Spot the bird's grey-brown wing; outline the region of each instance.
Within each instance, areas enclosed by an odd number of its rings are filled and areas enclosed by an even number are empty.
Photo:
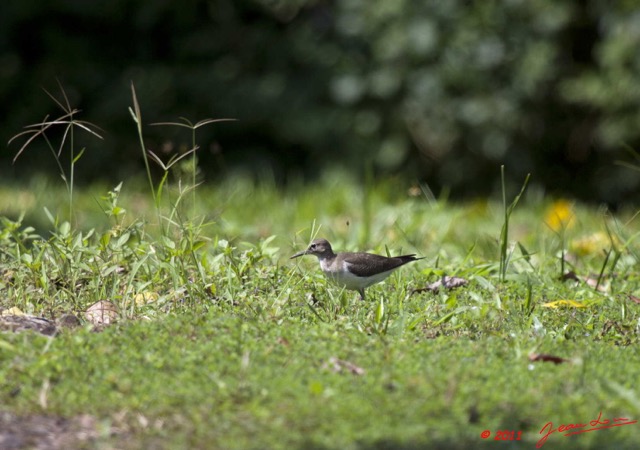
[[[405,264],[423,258],[416,258],[415,255],[406,255],[388,258],[380,255],[370,254],[369,253],[363,254],[346,253],[344,256],[344,261],[348,263],[350,272],[357,276],[368,276],[372,274],[384,272],[392,270]]]

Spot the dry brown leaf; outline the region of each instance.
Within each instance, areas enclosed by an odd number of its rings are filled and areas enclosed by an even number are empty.
[[[0,315],[3,316],[24,316],[25,314],[24,312],[19,309],[19,308],[15,306],[2,311]]]
[[[134,301],[137,306],[143,306],[143,305],[155,302],[159,299],[159,294],[155,292],[151,291],[146,291],[139,293],[134,296]]]
[[[425,292],[426,291],[436,293],[438,292],[440,288],[451,289],[459,287],[467,284],[469,280],[459,277],[444,276],[439,280],[430,284],[423,288],[415,289],[414,288],[413,293]]]
[[[572,271],[569,271],[561,276],[561,281],[571,280],[576,281],[580,281],[580,280],[576,273]]]
[[[553,355],[546,354],[530,353],[528,359],[532,362],[551,362],[555,364],[570,362],[570,360]]]
[[[640,304],[640,297],[635,296],[630,294],[628,294],[628,298],[634,302],[638,304]]]
[[[342,360],[338,358],[334,357],[330,357],[329,359],[323,366],[324,369],[332,370],[333,372],[340,373],[347,371],[351,374],[361,376],[365,374],[365,370],[362,368],[348,361]]]
[[[592,274],[588,276],[581,276],[572,271],[569,271],[561,277],[562,281],[570,280],[583,282],[588,285],[588,286],[597,290],[600,292],[605,292],[609,291],[609,283],[605,283],[602,279],[599,280],[600,277]]]
[[[118,309],[111,301],[101,300],[90,306],[85,313],[85,316],[88,321],[94,325],[106,325],[114,323],[118,317]]]

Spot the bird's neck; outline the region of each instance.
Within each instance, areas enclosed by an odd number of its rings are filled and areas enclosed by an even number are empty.
[[[317,255],[321,268],[325,271],[333,269],[337,269],[334,267],[337,254],[330,253],[332,254],[327,254]]]

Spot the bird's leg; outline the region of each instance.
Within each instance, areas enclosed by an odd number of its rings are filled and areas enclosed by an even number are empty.
[[[358,291],[361,297],[361,300],[364,301],[365,301],[365,294],[364,289],[359,289]]]

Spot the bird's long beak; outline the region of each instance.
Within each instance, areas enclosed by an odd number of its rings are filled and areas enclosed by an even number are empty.
[[[291,256],[290,259],[292,259],[308,254],[308,250],[303,250]]]

